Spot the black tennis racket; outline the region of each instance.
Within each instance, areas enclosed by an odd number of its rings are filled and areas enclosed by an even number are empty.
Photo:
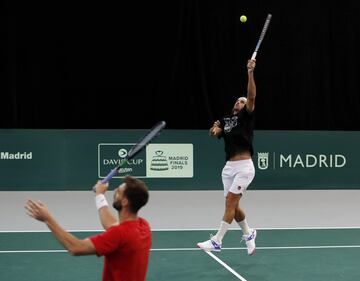
[[[105,178],[101,180],[102,183],[106,183],[110,181],[110,179],[118,173],[120,169],[124,164],[125,163],[127,163],[127,160],[131,159],[135,156],[148,144],[155,138],[166,125],[166,121],[161,121],[156,124],[138,141],[128,152],[126,157],[121,160],[119,165],[112,169]],[[95,191],[95,189],[93,186],[93,190]]]
[[[252,60],[255,59],[261,44],[264,38],[269,25],[271,20],[272,16],[271,14],[268,14],[266,19],[262,30],[256,46],[251,58]]]

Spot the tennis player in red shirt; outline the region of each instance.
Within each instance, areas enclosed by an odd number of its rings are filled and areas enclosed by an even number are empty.
[[[43,203],[30,200],[27,201],[26,207],[28,215],[36,219],[45,223],[60,243],[73,255],[88,255],[95,254],[99,256],[104,256],[104,260],[103,281],[144,281],[146,276],[152,240],[150,226],[146,220],[138,216],[138,210],[147,203],[149,195],[148,190],[144,182],[133,177],[127,176],[122,183],[114,192],[113,206],[118,212],[118,219],[113,216],[108,207],[107,201],[104,195],[108,188],[108,184],[102,184],[99,180],[96,185],[96,195],[95,200],[101,222],[105,230],[103,233],[81,240],[64,230],[56,221],[49,212],[47,208]]]

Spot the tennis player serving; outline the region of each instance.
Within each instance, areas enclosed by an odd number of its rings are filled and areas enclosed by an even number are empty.
[[[210,135],[216,138],[223,138],[225,146],[225,153],[226,163],[222,171],[222,178],[225,200],[225,211],[217,233],[208,240],[197,244],[198,247],[207,251],[220,251],[223,239],[227,231],[234,219],[235,219],[243,231],[242,239],[246,242],[248,255],[254,255],[256,246],[255,241],[257,233],[255,229],[250,228],[246,219],[245,212],[240,206],[240,200],[255,176],[255,171],[252,158],[254,152],[253,147],[254,112],[255,106],[256,88],[254,76],[254,71],[256,63],[256,59],[250,59],[247,63],[248,82],[247,87],[247,97],[239,97],[236,101],[230,113],[219,120],[215,121],[213,125],[210,129]]]
[[[147,203],[149,197],[147,188],[144,182],[129,176],[124,178],[123,182],[114,192],[113,207],[118,211],[118,219],[114,217],[108,208],[108,204],[104,194],[108,188],[108,183],[102,183],[98,181],[95,186],[96,195],[95,200],[101,222],[105,230],[103,233],[81,240],[64,230],[56,221],[43,203],[28,200],[25,207],[29,216],[45,223],[60,243],[73,255],[93,255],[104,256],[103,281],[144,281],[146,277],[150,251],[152,241],[149,223],[144,219],[137,216],[138,210]]]

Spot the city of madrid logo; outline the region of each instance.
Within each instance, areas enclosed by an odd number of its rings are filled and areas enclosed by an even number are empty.
[[[268,156],[269,154],[268,152],[264,153],[266,152],[258,152],[258,167],[259,169],[264,170],[268,168],[268,164],[269,160],[268,162],[269,158]]]

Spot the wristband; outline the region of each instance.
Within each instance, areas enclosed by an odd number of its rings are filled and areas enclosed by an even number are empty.
[[[100,194],[95,197],[95,202],[97,210],[98,210],[103,207],[108,206],[108,203],[104,195],[105,194]]]

